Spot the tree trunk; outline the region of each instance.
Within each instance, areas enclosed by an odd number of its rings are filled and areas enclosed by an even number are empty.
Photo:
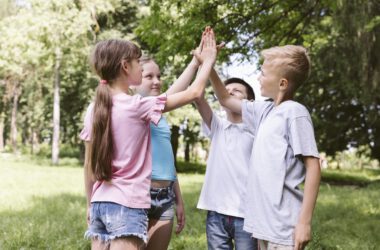
[[[171,128],[171,143],[174,157],[175,165],[176,167],[177,165],[177,154],[179,142],[179,126],[176,126],[174,124]]]
[[[4,149],[4,123],[5,115],[3,111],[0,115],[0,151],[1,153]]]
[[[61,50],[60,48],[56,48],[55,55],[56,56],[54,76],[54,93],[53,114],[53,129],[52,150],[52,164],[54,165],[58,165],[59,161],[59,146],[60,118],[60,71],[62,56]]]
[[[184,151],[185,155],[185,162],[190,162],[190,141],[186,141],[185,144],[185,153]]]
[[[11,117],[11,133],[10,137],[11,141],[12,149],[14,153],[17,152],[18,147],[17,146],[17,117],[18,105],[19,95],[20,97],[19,82],[17,81],[15,81],[12,96],[13,94],[13,101]]]

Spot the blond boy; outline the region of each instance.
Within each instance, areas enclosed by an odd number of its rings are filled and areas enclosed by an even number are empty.
[[[230,96],[223,85],[216,81],[212,83],[221,105],[235,112],[242,114],[243,122],[247,124],[255,136],[255,140],[250,160],[250,168],[248,176],[246,202],[244,230],[251,232],[253,237],[259,239],[260,250],[267,249],[303,249],[311,238],[311,220],[318,193],[320,178],[319,156],[315,140],[313,127],[310,115],[306,108],[293,100],[295,92],[299,86],[305,82],[308,77],[310,69],[310,61],[305,48],[300,46],[288,45],[281,47],[275,47],[262,51],[264,61],[259,79],[261,86],[262,95],[271,99],[271,101],[253,101],[239,100]],[[304,181],[304,191],[299,187]]]

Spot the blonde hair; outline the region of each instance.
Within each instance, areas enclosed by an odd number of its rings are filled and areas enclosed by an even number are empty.
[[[285,78],[293,85],[293,89],[295,90],[303,83],[307,80],[310,74],[311,62],[306,49],[302,46],[290,45],[283,46],[278,46],[263,50],[261,53],[262,56],[266,62],[270,63],[279,69],[281,76]]]

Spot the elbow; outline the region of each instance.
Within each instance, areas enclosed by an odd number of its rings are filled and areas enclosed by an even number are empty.
[[[218,100],[221,105],[225,107],[229,106],[227,105],[228,101],[228,98],[222,97],[218,97]]]
[[[203,89],[199,89],[190,87],[189,89],[188,89],[190,93],[189,93],[191,97],[192,100],[197,101],[195,100],[200,100],[202,98],[203,94]]]

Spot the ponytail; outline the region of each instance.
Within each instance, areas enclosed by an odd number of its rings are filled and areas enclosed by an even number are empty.
[[[128,60],[137,59],[141,57],[141,50],[134,44],[128,41],[115,39],[111,39],[97,43],[90,59],[91,65],[99,77],[102,79],[96,90],[95,104],[94,106],[92,134],[90,156],[90,165],[94,178],[99,181],[109,181],[112,177],[112,162],[114,150],[111,121],[112,103],[111,86],[114,80],[119,76],[122,60]]]
[[[111,121],[112,101],[112,97],[110,88],[108,84],[101,83],[97,88],[96,93],[94,108],[93,121],[92,136],[91,147],[91,169],[95,179],[99,181],[103,180],[107,181],[111,180],[112,174],[112,161],[114,149],[112,133]]]

